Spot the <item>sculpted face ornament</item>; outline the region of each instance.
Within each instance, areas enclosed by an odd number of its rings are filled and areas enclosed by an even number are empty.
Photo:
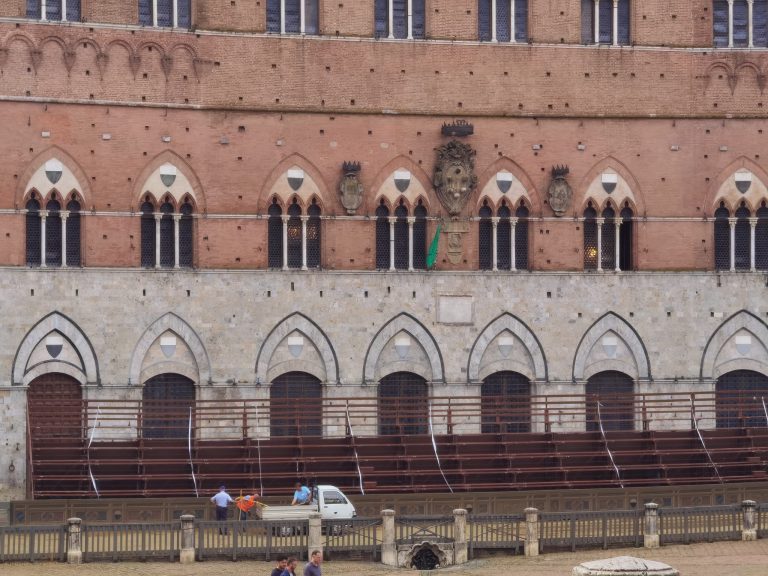
[[[476,153],[470,146],[454,140],[436,149],[437,155],[437,161],[434,174],[434,185],[438,198],[451,217],[458,217],[477,184],[477,177],[474,171],[474,157]]]
[[[339,186],[340,196],[342,204],[346,210],[348,215],[354,215],[356,211],[362,203],[364,189],[362,184],[359,179],[359,174],[361,167],[360,162],[344,162],[342,167],[343,171],[343,176]]]
[[[566,180],[569,170],[567,166],[556,166],[552,168],[552,180],[549,187],[548,194],[548,198],[549,204],[556,216],[560,217],[566,212],[570,205],[572,196],[572,191],[570,186]]]

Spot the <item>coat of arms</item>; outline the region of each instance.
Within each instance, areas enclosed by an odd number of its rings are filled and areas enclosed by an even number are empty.
[[[438,198],[451,217],[458,217],[477,184],[477,177],[474,171],[474,157],[476,153],[469,145],[454,140],[436,149],[437,155],[437,162],[434,173],[434,185]]]
[[[344,162],[342,167],[343,171],[343,176],[339,186],[340,196],[342,204],[349,215],[354,215],[356,211],[362,203],[364,189],[362,184],[359,179],[359,173],[361,169],[360,163],[356,162]]]
[[[564,214],[570,205],[572,196],[572,189],[566,180],[569,170],[567,166],[556,166],[552,168],[552,180],[549,187],[548,194],[548,198],[549,204],[556,216],[560,217]]]

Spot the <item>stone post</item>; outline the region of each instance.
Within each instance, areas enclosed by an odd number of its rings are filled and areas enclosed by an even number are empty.
[[[397,551],[395,541],[395,514],[394,510],[384,510],[381,512],[382,518],[382,532],[383,530],[381,557],[382,564],[397,567]]]
[[[654,503],[645,503],[644,546],[646,548],[658,548],[660,544],[659,535],[658,510],[658,504]]]
[[[525,556],[539,556],[539,510],[535,508],[525,508],[526,536],[524,547]]]
[[[68,542],[67,557],[67,563],[72,564],[82,564],[81,531],[81,518],[69,518],[67,521]]]
[[[454,565],[465,564],[468,560],[468,553],[466,533],[467,509],[453,509],[454,521]]]
[[[181,539],[180,562],[182,564],[189,564],[195,562],[194,533],[194,523],[195,517],[192,515],[186,514],[181,516]]]
[[[757,502],[750,500],[746,500],[742,502],[743,521],[742,536],[742,541],[753,541],[757,539],[756,518],[756,514]]]
[[[313,550],[318,550],[322,552],[322,527],[321,514],[318,512],[314,512],[309,515],[308,549],[307,558],[309,559]]]

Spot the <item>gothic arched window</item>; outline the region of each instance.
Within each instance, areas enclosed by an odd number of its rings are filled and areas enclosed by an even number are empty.
[[[479,233],[478,246],[479,268],[482,270],[489,270],[493,269],[493,241],[492,210],[488,205],[486,200],[478,213],[480,218],[478,228]]]
[[[164,373],[153,377],[145,382],[142,392],[142,428],[141,432],[143,438],[171,438],[180,439],[188,437],[190,424],[190,419],[194,427],[195,383],[190,379],[182,375],[173,373]]]
[[[41,253],[42,235],[41,228],[40,205],[33,193],[33,195],[26,205],[27,214],[26,215],[26,261],[28,266],[40,266],[42,261]]]
[[[141,207],[142,216],[141,217],[141,266],[145,268],[154,268],[156,261],[156,228],[154,212],[154,206],[147,198]]]
[[[267,0],[267,31],[271,33],[296,34],[319,34],[319,9],[318,0]]]
[[[611,206],[607,206],[602,213],[603,222],[601,226],[601,258],[602,268],[606,270],[614,270],[616,267],[616,226],[615,211]]]
[[[46,205],[47,216],[45,220],[46,228],[45,239],[46,243],[45,258],[45,265],[52,267],[60,267],[62,263],[62,233],[61,206],[54,196]]]
[[[581,0],[582,10],[581,18],[582,30],[582,42],[586,44],[599,44],[626,45],[630,44],[630,0]]]
[[[390,237],[389,210],[383,200],[376,210],[376,268],[381,270],[390,268]]]
[[[180,214],[178,234],[179,254],[179,266],[185,268],[193,268],[194,249],[193,220],[192,214],[193,212],[193,206],[186,198],[180,209]]]
[[[584,212],[583,231],[584,267],[587,270],[596,270],[598,262],[597,222],[597,213],[590,202]]]
[[[308,215],[306,230],[306,266],[309,268],[319,268],[321,264],[321,209],[314,198],[307,211]]]
[[[515,269],[520,270],[529,270],[529,247],[528,243],[529,235],[529,210],[522,202],[516,211],[517,222],[515,226]]]
[[[768,207],[763,200],[761,207],[756,211],[757,223],[755,230],[755,262],[757,270],[768,270]]]
[[[427,212],[426,208],[422,203],[420,199],[414,210],[413,243],[413,268],[417,270],[426,270],[427,242]]]
[[[160,235],[159,239],[160,245],[160,266],[163,268],[173,268],[175,261],[174,228],[173,211],[173,205],[166,201],[160,207],[161,218],[160,223]]]
[[[314,406],[319,408],[322,398],[322,383],[316,376],[303,372],[289,372],[279,376],[273,380],[270,386],[270,433],[272,437],[283,436],[322,436],[322,411],[318,409],[308,411],[307,406]]]
[[[729,219],[730,213],[722,202],[720,206],[715,212],[714,235],[714,246],[715,270],[730,270],[730,243],[731,245]]]
[[[527,42],[527,30],[528,0],[478,0],[478,37],[481,41],[504,42]],[[493,17],[495,13],[495,21]]]
[[[418,39],[425,39],[425,0],[374,0],[375,34],[377,38]],[[392,25],[390,30],[390,21]]]
[[[490,375],[482,382],[481,393],[482,433],[526,433],[531,431],[530,384],[529,379],[519,373],[508,371],[502,371]]]
[[[586,385],[586,431],[599,431],[601,422],[604,431],[627,430],[634,430],[634,383],[631,377],[621,372],[615,371],[604,371],[590,377]]]
[[[749,220],[750,216],[750,211],[742,202],[742,206],[736,210],[735,215],[737,219],[734,234],[735,242],[734,259],[735,257],[734,265],[736,270],[749,270],[751,267],[751,228]]]
[[[511,212],[505,201],[504,200],[496,213],[499,219],[496,231],[497,237],[497,268],[503,270],[509,270],[511,267]]]
[[[380,380],[378,388],[379,435],[403,435],[426,434],[428,429],[428,408],[427,383],[425,379],[415,374],[407,372],[397,372],[386,376]]]
[[[409,235],[407,217],[409,212],[401,200],[394,212],[396,218],[395,225],[395,268],[399,270],[407,270],[409,258]]]
[[[633,210],[627,205],[622,209],[620,214],[621,220],[619,238],[620,245],[619,256],[619,266],[621,270],[631,270],[633,265],[632,259],[633,249],[633,226],[632,222],[633,218]]]
[[[283,267],[283,231],[282,210],[275,197],[268,210],[268,268],[279,269]]]
[[[80,204],[74,196],[67,205],[68,216],[66,220],[66,262],[67,266],[81,266],[81,223]]]
[[[287,268],[301,268],[303,256],[302,253],[302,233],[301,208],[295,199],[289,207],[287,211],[289,217],[287,223],[288,257]]]

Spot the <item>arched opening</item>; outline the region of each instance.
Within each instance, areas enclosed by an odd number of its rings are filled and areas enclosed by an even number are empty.
[[[193,268],[194,248],[193,225],[193,207],[187,198],[180,208],[179,233],[179,266],[183,268]]]
[[[427,244],[427,210],[420,199],[414,210],[413,243],[413,267],[417,270],[426,270]]]
[[[389,220],[389,210],[382,199],[376,210],[376,268],[380,270],[388,269],[390,265],[390,246],[389,233],[390,229]]]
[[[282,210],[276,199],[274,199],[268,210],[268,267],[274,269],[279,269],[283,267],[283,233]]]
[[[602,268],[608,270],[614,270],[616,267],[616,229],[615,210],[609,205],[602,211],[603,222],[601,226],[601,240],[602,244],[601,249],[601,260]]]
[[[307,253],[306,260],[306,264],[308,268],[320,268],[321,264],[321,209],[314,198],[307,211],[308,215],[306,230],[306,249]]]
[[[601,422],[604,431],[634,430],[635,425],[634,404],[634,382],[630,376],[617,371],[605,371],[594,375],[588,379],[586,386],[586,431],[600,431]]]
[[[492,240],[493,229],[492,224],[492,210],[488,205],[487,199],[479,211],[479,223],[478,227],[479,237],[479,248],[478,253],[480,270],[491,270],[493,265]]]
[[[499,220],[497,227],[497,267],[502,270],[509,270],[511,266],[511,211],[504,200],[498,210],[497,213]]]
[[[484,380],[481,386],[481,395],[482,433],[526,433],[531,431],[530,398],[530,382],[526,377],[519,373],[508,371],[501,371],[490,375]]]
[[[597,226],[597,213],[590,202],[584,212],[583,233],[584,265],[585,270],[596,270],[598,257]]]
[[[407,219],[408,211],[401,199],[400,203],[396,208],[394,212],[396,218],[395,223],[395,268],[399,270],[408,270],[409,248],[409,237]]]
[[[32,198],[27,202],[26,207],[27,212],[26,217],[26,261],[28,266],[41,266],[41,229],[40,204],[33,194]]]
[[[160,264],[162,268],[173,268],[175,260],[174,230],[173,211],[173,206],[168,202],[164,202],[160,208],[161,217],[160,224]]]
[[[67,205],[68,216],[66,222],[66,264],[69,266],[81,266],[81,216],[80,211],[81,207],[73,193],[71,201]]]
[[[303,258],[302,251],[302,232],[301,209],[295,198],[293,203],[289,206],[287,212],[289,216],[287,226],[287,244],[288,267],[298,269],[302,267],[302,262]]]
[[[633,266],[633,211],[627,204],[620,212],[621,221],[619,234],[620,250],[619,256],[620,260],[619,265],[620,269],[624,271],[631,270]]]
[[[83,418],[82,391],[80,383],[70,376],[59,373],[48,373],[35,378],[29,385],[27,394],[29,426],[33,445],[37,447],[54,439],[80,439],[83,435]]]
[[[54,267],[60,267],[62,264],[62,232],[61,205],[54,195],[45,206],[48,214],[46,218],[46,249],[45,262],[47,266]]]
[[[156,238],[155,227],[154,206],[148,197],[141,205],[141,266],[144,268],[152,268],[155,266],[156,252]]]
[[[283,374],[273,380],[270,387],[270,433],[272,437],[285,436],[299,437],[304,436],[322,436],[322,413],[321,409],[322,391],[322,383],[318,378],[308,373],[295,371]]]
[[[409,372],[398,372],[387,375],[379,381],[378,389],[379,435],[405,435],[426,434],[428,430],[428,390],[427,381],[420,376]]]
[[[768,376],[749,370],[736,370],[724,374],[718,378],[716,385],[716,422],[717,428],[756,427],[768,427],[768,418],[763,407],[763,402],[768,403]]]
[[[729,219],[730,213],[722,201],[720,206],[715,212],[714,235],[714,246],[715,270],[730,270],[730,232]]]
[[[190,378],[174,373],[165,373],[153,377],[145,382],[142,393],[142,437],[146,439],[171,439],[186,438],[189,432],[190,418],[191,411],[194,407],[196,393],[195,384]]]
[[[517,219],[517,223],[515,227],[515,268],[518,270],[529,270],[529,211],[522,201],[520,205],[517,209],[515,215]]]
[[[768,206],[766,206],[766,201],[763,201],[760,208],[756,211],[757,221],[755,232],[755,259],[756,269],[761,270],[768,270]]]
[[[735,214],[736,218],[735,235],[734,265],[736,270],[749,270],[751,266],[751,228],[749,220],[750,216],[750,211],[742,201],[742,205],[736,210]]]

